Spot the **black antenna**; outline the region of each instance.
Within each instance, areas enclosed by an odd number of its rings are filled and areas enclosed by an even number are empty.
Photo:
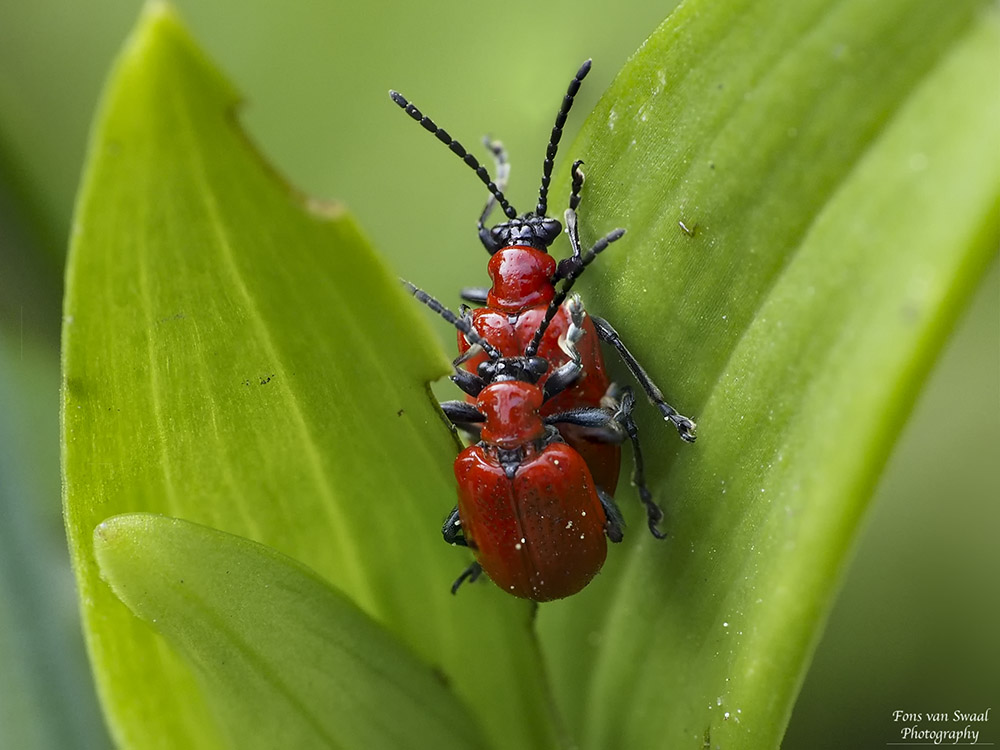
[[[492,359],[500,359],[503,355],[476,332],[468,318],[458,316],[434,298],[408,281],[401,279],[403,286],[418,300],[435,312],[461,332],[472,346],[478,346]]]
[[[565,300],[576,279],[581,275],[583,271],[596,257],[612,243],[621,238],[625,233],[625,229],[616,229],[597,242],[587,253],[583,255],[571,266],[569,271],[563,275],[564,283],[562,287],[554,296],[547,309],[544,317],[525,351],[525,357],[535,356],[542,338],[558,309]]]
[[[475,171],[476,174],[499,203],[504,213],[510,219],[517,217],[517,212],[509,203],[498,186],[493,182],[488,172],[473,155],[469,154],[463,146],[443,129],[439,127],[429,118],[423,115],[420,110],[410,103],[400,93],[390,89],[390,95],[394,102],[399,106],[413,119],[430,132]]]
[[[589,72],[592,62],[589,58],[582,65],[569,85],[561,106],[557,114],[546,152],[546,156],[543,165],[543,171],[538,203],[535,210],[536,215],[544,217],[547,213],[547,197],[554,161],[562,134],[562,130],[577,93],[583,80]]]

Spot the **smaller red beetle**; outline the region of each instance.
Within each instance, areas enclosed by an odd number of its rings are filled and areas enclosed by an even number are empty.
[[[597,485],[584,458],[563,440],[555,424],[574,424],[602,431],[611,440],[623,441],[628,436],[623,424],[631,421],[632,398],[624,399],[619,410],[585,408],[543,416],[543,407],[579,379],[583,369],[576,343],[585,334],[583,306],[576,296],[566,304],[571,322],[561,343],[569,361],[550,372],[549,362],[538,356],[505,357],[474,331],[466,318],[459,318],[414,286],[406,285],[416,297],[461,329],[474,349],[482,349],[489,358],[478,366],[476,375],[457,368],[453,379],[475,402],[453,401],[441,403],[446,415],[459,427],[479,426],[480,441],[459,453],[454,465],[460,501],[442,529],[447,542],[472,548],[477,559],[454,584],[453,593],[465,579],[474,580],[482,570],[501,588],[518,597],[542,602],[569,596],[584,588],[602,567],[606,556],[606,537],[613,542],[621,542],[623,522],[613,499]]]

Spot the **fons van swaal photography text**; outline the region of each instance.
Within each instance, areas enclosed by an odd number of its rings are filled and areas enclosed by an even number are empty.
[[[951,712],[912,712],[901,710],[893,711],[893,721],[905,724],[900,730],[901,743],[889,743],[894,744],[978,744],[981,730],[973,725],[988,722],[991,707],[984,711],[974,712],[955,710]],[[944,729],[937,727],[921,726],[921,723],[930,724],[954,723],[963,726],[952,729]]]

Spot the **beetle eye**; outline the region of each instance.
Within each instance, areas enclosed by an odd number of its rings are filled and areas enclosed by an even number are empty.
[[[511,228],[509,223],[503,223],[491,228],[489,231],[490,244],[492,245],[491,254],[508,244],[511,232]]]
[[[502,242],[498,239],[495,228],[488,230],[484,228],[479,231],[480,240],[489,254],[492,255],[496,253],[502,246]]]
[[[542,237],[546,243],[552,243],[558,238],[562,230],[562,225],[558,220],[551,218],[546,218],[542,223],[540,228]]]
[[[541,357],[535,356],[529,359],[527,365],[529,371],[538,376],[543,375],[549,368],[549,364],[547,360]]]

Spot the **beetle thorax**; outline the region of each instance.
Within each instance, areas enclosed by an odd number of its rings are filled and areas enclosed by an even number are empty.
[[[544,251],[525,246],[512,246],[501,249],[492,256],[488,265],[488,271],[493,284],[489,292],[487,302],[489,307],[514,314],[531,307],[548,305],[554,295],[552,279],[556,269],[556,261]]]
[[[542,389],[536,385],[519,381],[503,381],[488,385],[477,397],[477,408],[485,417],[480,438],[485,442],[503,449],[512,449],[543,438],[546,433],[545,425],[539,411],[544,399]]]

